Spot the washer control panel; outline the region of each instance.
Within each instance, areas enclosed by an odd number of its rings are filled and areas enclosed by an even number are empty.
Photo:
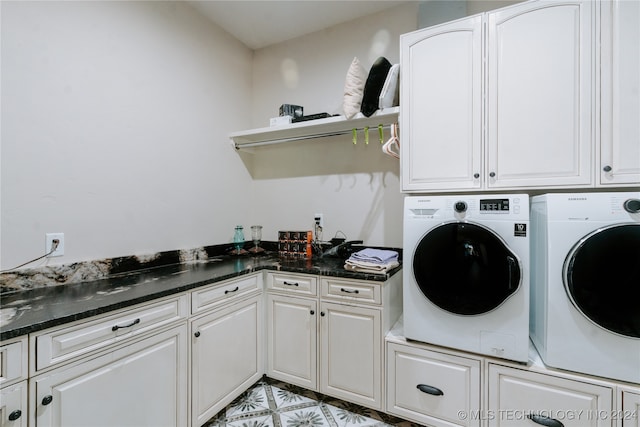
[[[480,211],[502,212],[506,211],[507,213],[510,209],[510,199],[480,199]]]
[[[405,197],[405,220],[419,220],[434,219],[445,220],[449,219],[468,220],[475,218],[502,220],[510,219],[519,220],[529,220],[529,196],[525,194],[501,194],[497,195],[466,195],[433,197],[423,196]]]

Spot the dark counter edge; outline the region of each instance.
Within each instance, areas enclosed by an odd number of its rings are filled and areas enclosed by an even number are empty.
[[[21,327],[11,328],[11,325],[7,325],[5,330],[0,329],[0,341],[3,341],[76,321],[158,299],[230,279],[247,275],[264,270],[316,275],[322,276],[384,282],[396,274],[402,269],[401,265],[383,274],[367,273],[343,270],[325,270],[318,268],[295,267],[276,265],[261,265],[232,273],[213,277],[210,279],[182,284],[162,291],[148,293],[143,296],[130,299],[69,315],[45,320]],[[21,294],[29,294],[38,290],[28,290]]]

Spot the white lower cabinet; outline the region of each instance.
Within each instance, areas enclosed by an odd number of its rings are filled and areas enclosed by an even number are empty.
[[[320,296],[317,292],[317,277],[310,275],[268,273],[266,281],[267,287],[267,341],[268,376],[374,409],[383,410],[384,370],[383,344],[385,334],[399,317],[402,294],[400,274],[385,282],[380,282],[333,278],[320,278]]]
[[[479,426],[482,417],[480,412],[481,404],[480,392],[481,382],[481,360],[432,351],[417,345],[406,345],[389,342],[387,346],[387,411],[397,416],[423,424],[436,427],[445,426]]]
[[[268,356],[267,371],[267,376],[312,390],[318,390],[317,373],[317,319],[318,315],[317,306],[317,300],[269,293],[267,297],[267,352]]]
[[[25,380],[11,386],[5,387],[0,390],[0,427],[26,427],[28,422],[27,405],[28,398],[27,393],[27,381]]]
[[[187,352],[186,325],[183,324],[136,341],[52,370],[30,379],[30,415],[29,426],[34,427],[58,426],[71,427],[105,426],[134,427],[187,426],[187,395],[186,358]]]
[[[0,345],[0,427],[26,427],[28,418],[27,407],[28,398],[27,394],[28,362],[28,341],[26,335],[19,338],[8,340]]]
[[[492,364],[489,365],[487,408],[486,415],[490,426],[503,427],[509,426],[540,425],[551,427],[601,427],[614,425],[613,387],[605,385],[599,385],[594,382],[586,382]]]
[[[320,369],[321,375],[320,392],[376,409],[382,409],[382,338],[381,309],[322,302],[320,316]]]
[[[248,299],[233,302],[233,304],[213,310],[208,314],[191,321],[192,359],[192,426],[199,426],[203,424],[258,380],[262,375],[262,318],[261,297],[257,295]]]
[[[640,384],[639,386],[632,388],[624,387],[620,388],[618,409],[614,412],[614,416],[617,421],[617,426],[622,427],[640,427]]]

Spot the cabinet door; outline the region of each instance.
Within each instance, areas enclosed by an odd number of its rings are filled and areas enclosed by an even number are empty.
[[[0,392],[0,427],[26,427],[28,418],[27,409],[27,382],[26,380],[14,385],[4,388]]]
[[[482,16],[478,15],[401,36],[401,104],[400,108],[402,191],[473,189],[481,187],[482,167]]]
[[[317,300],[285,296],[283,295],[267,294],[267,357],[268,361],[267,376],[317,391]]]
[[[191,325],[192,355],[192,390],[193,426],[200,426],[222,409],[259,379],[263,372],[262,362],[261,304],[258,296],[238,302],[230,306],[194,320]]]
[[[640,33],[640,1],[602,1],[602,47],[601,56],[602,60],[601,75],[602,80],[601,95],[601,141],[599,183],[601,186],[640,184],[640,51],[639,47]]]
[[[616,411],[614,414],[618,415],[619,422],[618,425],[625,427],[640,427],[640,389],[637,393],[626,390],[622,390],[620,394],[622,396],[621,403],[622,410],[620,412]]]
[[[613,392],[611,388],[563,378],[490,364],[489,370],[488,405],[487,416],[489,420],[489,426],[508,426],[537,425],[575,427],[598,427],[611,426]]]
[[[379,309],[369,308],[322,302],[321,307],[321,349],[320,362],[321,381],[320,392],[337,397],[375,409],[382,409],[382,350],[381,313]]]
[[[487,45],[488,77],[487,162],[487,188],[526,187],[588,186],[592,184],[592,150],[594,110],[594,43],[593,19],[596,2],[589,0],[527,2],[488,14],[488,38]]]
[[[80,363],[62,367],[30,379],[30,426],[35,427],[55,426],[76,427],[103,426],[134,427],[187,426],[187,401],[186,324],[160,333]]]

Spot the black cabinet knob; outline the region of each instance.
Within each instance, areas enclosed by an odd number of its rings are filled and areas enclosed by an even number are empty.
[[[201,335],[200,331],[196,331],[194,334],[194,335],[196,338],[200,336]]]
[[[494,172],[490,172],[489,175],[492,179],[493,178],[496,176],[496,173]]]
[[[326,315],[324,314],[326,313],[322,312],[319,314],[323,317]]]
[[[52,402],[53,398],[51,395],[46,395],[42,400],[42,405],[48,405]]]
[[[607,165],[603,167],[603,171],[606,172],[610,172],[612,171],[612,167],[608,165]]]
[[[480,176],[480,174],[478,173],[476,173],[472,176],[476,179],[478,179]]]
[[[312,309],[310,312],[311,315],[314,315],[315,313],[314,309],[313,311]]]
[[[9,414],[8,419],[10,421],[14,421],[20,418],[22,413],[21,414],[21,410],[15,410]]]

